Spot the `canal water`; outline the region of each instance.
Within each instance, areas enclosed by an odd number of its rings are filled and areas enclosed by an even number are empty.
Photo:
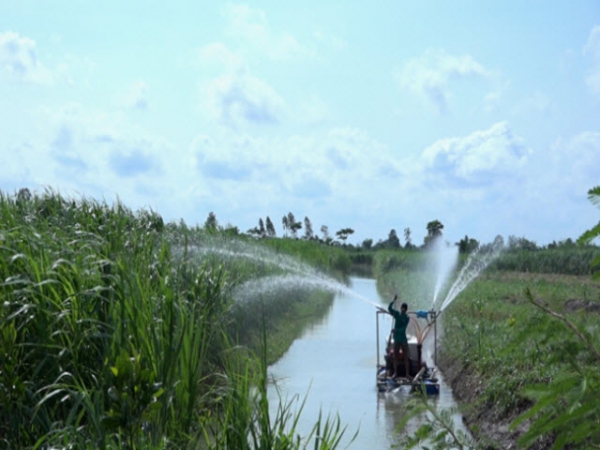
[[[385,307],[391,299],[381,299],[377,293],[375,279],[352,278],[350,288],[357,296],[342,293],[337,295],[327,316],[312,325],[292,345],[286,354],[276,363],[269,367],[269,376],[273,381],[269,387],[269,402],[274,413],[279,402],[299,398],[294,406],[299,407],[302,400],[307,399],[299,421],[298,432],[307,436],[322,411],[324,417],[339,415],[342,424],[348,426],[340,449],[345,447],[358,429],[358,435],[350,445],[350,449],[389,449],[399,441],[397,426],[405,412],[405,404],[410,395],[407,391],[379,393],[376,386],[377,338],[382,349],[392,325],[391,316],[380,314],[378,337],[376,327],[376,308],[360,298],[366,298]],[[440,395],[432,398],[438,407],[445,408],[455,405],[450,388],[441,379]],[[456,416],[455,423],[460,426],[460,417]],[[433,339],[432,332],[427,339]]]

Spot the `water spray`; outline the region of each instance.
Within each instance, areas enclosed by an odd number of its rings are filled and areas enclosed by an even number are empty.
[[[440,307],[438,316],[470,283],[474,279],[494,261],[500,254],[504,247],[502,237],[497,237],[492,244],[482,247],[470,254],[467,261],[460,271],[456,279],[452,285]]]
[[[295,288],[306,289],[321,289],[335,294],[339,293],[357,298],[380,310],[386,311],[380,305],[373,302],[334,279],[320,274],[313,274],[309,275],[305,274],[292,273],[288,274],[269,276],[258,279],[253,279],[246,282],[241,285],[235,290],[233,295],[238,301],[243,302],[250,301],[260,295],[272,292],[281,292],[282,290]]]
[[[451,275],[453,273],[458,262],[458,248],[453,245],[449,245],[444,241],[442,236],[438,236],[432,241],[430,250],[434,255],[434,271],[436,275],[436,280],[434,288],[432,307],[434,307],[439,294]]]

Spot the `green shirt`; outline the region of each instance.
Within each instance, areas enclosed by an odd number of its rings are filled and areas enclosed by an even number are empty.
[[[409,316],[406,314],[394,309],[392,306],[394,302],[393,301],[388,305],[388,310],[395,320],[394,330],[393,337],[395,342],[402,343],[407,343],[406,329],[409,323]]]

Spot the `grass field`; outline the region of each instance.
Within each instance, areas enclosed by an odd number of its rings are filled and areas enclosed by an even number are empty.
[[[440,319],[443,328],[438,363],[461,405],[467,423],[480,443],[499,449],[515,444],[520,438],[525,448],[551,448],[558,436],[570,436],[575,443],[572,448],[588,448],[599,436],[578,431],[571,420],[558,421],[562,408],[591,408],[590,403],[581,400],[586,394],[598,396],[597,359],[593,353],[599,342],[600,284],[587,276],[526,273],[488,270],[483,273],[466,288],[443,313]],[[382,278],[382,289],[390,291],[397,290],[406,294],[407,298],[418,298],[423,274],[406,271],[391,271]],[[600,416],[597,411],[581,411],[579,426],[583,430],[598,429]],[[565,322],[536,306],[534,301],[562,316],[588,339],[587,343]],[[515,419],[533,409],[532,416],[516,424]],[[537,409],[539,399],[546,399],[546,405]],[[562,380],[570,380],[568,385],[561,385]]]

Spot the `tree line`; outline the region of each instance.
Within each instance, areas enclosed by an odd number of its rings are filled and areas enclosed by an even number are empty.
[[[334,245],[353,246],[347,243],[347,239],[354,233],[354,229],[347,227],[338,229],[332,237],[328,225],[323,225],[319,228],[320,234],[315,231],[311,220],[306,216],[301,220],[297,220],[293,212],[289,212],[281,218],[284,238],[311,240],[318,241],[328,245]],[[365,239],[358,247],[366,250],[389,249],[397,249],[402,248],[409,249],[418,248],[412,241],[412,233],[410,228],[403,229],[404,246],[401,242],[396,229],[391,229],[386,239],[381,239],[374,243],[373,239]],[[259,218],[257,226],[247,230],[246,234],[258,238],[277,238],[277,232],[271,218],[266,215],[266,219]],[[231,225],[220,226],[214,212],[210,212],[204,224],[204,229],[210,232],[221,231],[231,234],[241,234],[239,228]],[[441,235],[444,226],[438,219],[427,223],[427,234],[421,247],[427,247],[436,237]],[[467,244],[459,246],[462,251],[472,250],[479,245],[477,241],[466,237]]]
[[[280,219],[283,230],[283,238],[310,240],[317,241],[327,245],[337,245],[365,250],[396,249],[427,249],[436,238],[443,235],[444,224],[438,220],[432,220],[426,224],[426,234],[420,246],[413,242],[411,229],[407,227],[403,229],[402,240],[395,228],[391,229],[385,239],[380,239],[376,242],[370,238],[365,239],[357,246],[347,243],[347,239],[354,233],[354,229],[348,227],[342,228],[331,234],[328,225],[321,225],[318,232],[314,229],[312,221],[306,216],[301,220],[297,220],[293,212],[289,212]],[[535,242],[523,237],[510,235],[504,243],[507,251],[534,251],[538,250],[568,248],[577,246],[577,242],[569,238],[562,241],[554,241],[545,246],[540,246]],[[270,217],[266,215],[266,219],[259,218],[257,226],[247,230],[245,234],[258,238],[278,238],[274,223]],[[214,212],[210,212],[204,224],[204,229],[208,231],[219,231],[234,235],[243,234],[238,227],[230,225],[220,227]],[[459,253],[468,254],[480,248],[481,244],[476,238],[465,235],[464,238],[452,244],[458,247]]]

